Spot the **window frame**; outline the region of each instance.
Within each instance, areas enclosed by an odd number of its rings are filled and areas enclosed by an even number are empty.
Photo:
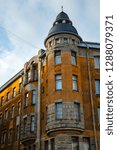
[[[72,150],[76,150],[76,149],[77,148],[77,150],[80,150],[79,149],[79,137],[74,136],[70,138],[72,138],[72,144],[71,142],[72,146]],[[74,143],[75,145],[77,142],[77,147],[76,147],[74,147]]]
[[[96,69],[100,69],[100,56],[96,55],[98,56],[94,56],[94,68]]]
[[[56,92],[58,90],[62,90],[62,75],[60,74],[56,74],[55,77],[55,86]]]
[[[26,92],[25,94],[25,98],[24,107],[28,107],[29,94],[29,92]]]
[[[61,54],[61,50],[57,50],[59,51],[55,51],[54,54],[55,64],[58,65],[56,64],[61,64],[62,62]]]
[[[81,114],[80,107],[80,103],[76,102],[74,102],[74,112],[75,120],[80,121],[81,121],[81,117],[80,112]],[[76,107],[77,105],[77,109]]]
[[[99,79],[95,79],[95,93],[96,95],[100,95],[100,80]]]
[[[35,131],[35,116],[33,115],[31,115],[31,120],[30,127],[30,131],[33,132]]]
[[[75,51],[71,51],[71,64],[73,65],[77,65],[77,55]]]
[[[72,77],[72,90],[74,91],[78,91],[78,76],[73,74]]]
[[[55,105],[55,112],[56,120],[61,120],[63,117],[63,103],[61,102],[56,102]],[[61,109],[60,107],[61,104]],[[59,106],[59,107],[58,108],[58,106]]]
[[[32,102],[31,100],[32,105],[35,105],[36,103],[36,97],[37,93],[35,89],[33,90],[32,91]]]

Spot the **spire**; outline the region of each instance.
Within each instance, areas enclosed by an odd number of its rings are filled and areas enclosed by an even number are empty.
[[[61,10],[63,13],[63,6],[61,6]]]

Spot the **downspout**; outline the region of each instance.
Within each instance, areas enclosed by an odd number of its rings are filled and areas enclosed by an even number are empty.
[[[90,94],[91,106],[92,113],[93,125],[94,133],[96,148],[96,150],[98,150],[97,137],[96,133],[96,129],[95,116],[94,109],[93,96],[92,89],[91,80],[90,67],[89,57],[88,52],[89,48],[86,42],[84,42],[87,48],[86,51],[87,67],[88,71],[89,85]]]
[[[37,114],[37,133],[36,146],[36,150],[41,150],[41,130],[40,132],[41,126],[40,128],[41,124],[41,121],[40,123],[41,119],[41,90],[40,92],[41,88],[41,61],[39,57],[38,64],[38,93],[37,106],[36,105],[37,109],[37,112],[36,110]]]

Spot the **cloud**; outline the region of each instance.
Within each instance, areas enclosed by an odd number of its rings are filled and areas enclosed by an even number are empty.
[[[61,10],[61,6],[63,5],[64,9],[64,11],[68,14],[74,25],[83,39],[85,40],[92,41],[99,41],[99,0],[56,0],[58,1],[53,0],[47,1],[49,0],[22,0],[18,1],[14,0],[8,1],[10,0],[0,0],[0,70],[1,70],[0,77],[0,86],[3,84],[19,71],[21,69],[22,69],[25,62],[38,53],[38,49],[43,48],[44,48],[44,41],[52,25],[55,20],[57,15]],[[1,28],[2,25],[3,28]]]

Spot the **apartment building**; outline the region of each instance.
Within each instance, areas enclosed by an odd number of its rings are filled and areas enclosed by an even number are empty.
[[[37,55],[33,56],[29,61],[24,64],[24,68],[2,86],[0,88],[0,150],[99,150],[100,140],[99,141],[100,133],[100,44],[98,43],[84,41],[77,31],[69,17],[66,13],[62,11],[57,16],[44,42],[46,50],[40,49]]]

